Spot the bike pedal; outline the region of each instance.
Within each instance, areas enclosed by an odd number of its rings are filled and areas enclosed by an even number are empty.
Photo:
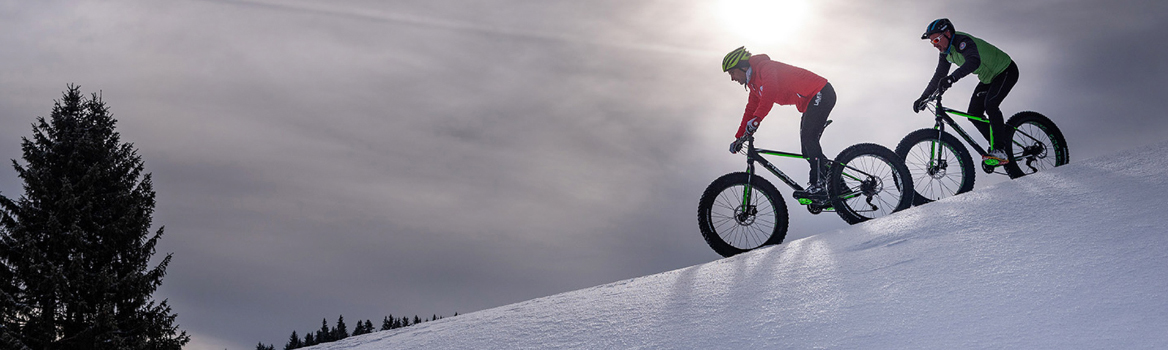
[[[802,205],[810,205],[814,202],[811,199],[807,198],[797,198],[798,202]]]

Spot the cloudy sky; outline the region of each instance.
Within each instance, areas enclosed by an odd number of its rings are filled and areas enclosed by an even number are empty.
[[[378,320],[387,315],[453,315],[706,262],[720,258],[702,241],[696,225],[696,201],[707,184],[721,174],[743,169],[743,159],[727,152],[747,95],[717,67],[724,53],[738,46],[817,72],[830,80],[840,96],[822,145],[829,156],[856,142],[875,142],[891,147],[910,131],[932,125],[930,119],[909,109],[933,71],[937,51],[918,37],[930,20],[942,17],[1000,47],[1018,62],[1022,78],[1002,107],[1007,114],[1029,108],[1054,118],[1069,140],[1072,162],[1168,139],[1166,45],[1159,41],[1168,28],[1168,5],[1161,1],[1034,0],[916,1],[789,0],[659,1],[440,1],[310,0],[38,1],[1,0],[0,5],[0,160],[21,159],[20,142],[71,82],[87,93],[101,92],[119,122],[118,130],[143,156],[158,193],[154,225],[167,227],[158,252],[175,254],[157,299],[170,299],[182,328],[193,336],[192,349],[246,349],[261,341],[282,347],[290,333],[318,329],[321,319]],[[761,147],[798,151],[798,113],[791,107],[775,108],[760,130]],[[791,202],[791,240],[845,227],[834,214],[813,216]],[[0,167],[0,194],[19,197],[22,184],[9,165]],[[962,109],[975,82],[966,78],[948,95]],[[807,166],[802,161],[778,161],[801,182]],[[979,174],[979,186],[1006,179]]]

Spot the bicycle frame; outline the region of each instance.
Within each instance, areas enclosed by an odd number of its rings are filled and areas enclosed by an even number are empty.
[[[969,114],[965,112],[945,107],[941,104],[941,97],[938,93],[934,98],[936,102],[935,116],[936,120],[934,129],[938,130],[938,134],[945,132],[945,125],[948,125],[956,131],[960,137],[976,151],[979,155],[983,156],[987,155],[987,150],[983,148],[963,129],[957,124],[950,114],[961,116],[976,122],[990,123],[987,118]],[[991,128],[991,137],[990,144],[993,145],[993,128]],[[930,151],[937,152],[937,148]],[[935,153],[930,156],[936,157]],[[942,147],[938,144],[937,147]]]
[[[748,136],[746,142],[747,154],[747,169],[748,179],[747,184],[744,189],[743,202],[744,207],[748,206],[751,201],[752,186],[750,181],[755,175],[755,162],[759,163],[777,177],[784,183],[796,191],[804,191],[805,189],[766,159],[763,155],[771,155],[791,158],[808,159],[803,155],[795,153],[755,148],[753,144],[754,140],[752,136]],[[842,175],[858,181],[862,179],[846,172]],[[856,171],[865,176],[871,176],[871,175],[850,167],[847,168]],[[851,198],[861,195],[858,193],[850,193],[847,198]],[[825,160],[830,163],[834,163],[834,160]]]

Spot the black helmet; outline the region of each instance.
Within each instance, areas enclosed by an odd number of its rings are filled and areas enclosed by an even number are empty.
[[[953,25],[950,20],[946,18],[942,18],[934,21],[930,23],[923,35],[922,33],[921,39],[928,39],[929,35],[940,33],[948,31],[952,34],[954,31]]]

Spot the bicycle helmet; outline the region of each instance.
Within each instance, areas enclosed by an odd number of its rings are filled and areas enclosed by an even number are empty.
[[[751,53],[745,49],[745,46],[735,49],[726,55],[722,63],[722,67],[724,72],[726,72],[733,68],[737,67],[751,57]]]
[[[950,20],[946,18],[943,18],[932,21],[924,33],[921,37],[922,40],[927,39],[931,35],[936,33],[940,33],[948,31],[951,35],[954,31],[953,25]]]

